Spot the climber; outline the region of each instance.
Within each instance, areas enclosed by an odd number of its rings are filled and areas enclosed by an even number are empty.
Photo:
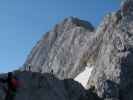
[[[28,67],[28,71],[31,71],[31,66],[33,65],[29,64]]]
[[[14,74],[11,72],[9,72],[8,75],[9,76],[5,79],[0,78],[0,82],[5,84],[5,82],[7,87],[3,87],[4,90],[6,94],[5,99],[6,100],[14,100],[17,90],[18,86],[18,81],[16,77],[12,75]]]

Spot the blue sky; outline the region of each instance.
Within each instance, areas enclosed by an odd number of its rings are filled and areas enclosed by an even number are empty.
[[[120,0],[0,0],[0,72],[5,72],[10,71],[19,67],[23,64],[26,59],[27,56],[32,48],[35,44],[41,37],[44,33],[52,29],[56,23],[58,23],[68,16],[75,16],[88,21],[92,23],[95,27],[102,21],[103,17],[104,16],[109,12],[115,11],[119,8],[120,4]]]

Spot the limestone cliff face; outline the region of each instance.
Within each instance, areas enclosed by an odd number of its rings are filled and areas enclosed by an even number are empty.
[[[57,24],[53,30],[45,34],[44,36],[36,45],[32,50],[27,59],[22,70],[29,70],[29,66],[31,71],[36,72],[46,73],[51,73],[62,79],[71,78],[75,78],[79,73],[84,72],[86,67],[92,67],[92,73],[88,79],[88,83],[86,87],[89,89],[91,86],[95,87],[95,92],[102,98],[106,100],[133,100],[133,94],[132,96],[133,90],[133,52],[133,0],[126,0],[118,11],[109,14],[105,17],[103,21],[95,31],[92,25],[87,22],[73,17],[67,18],[59,24]]]
[[[116,100],[133,100],[133,94],[132,96],[133,90],[133,43],[133,1],[131,0],[126,0],[128,1],[124,2],[120,10],[114,13],[109,14],[104,20],[102,24],[102,25],[99,26],[99,28],[96,33],[97,34],[101,37],[98,38],[102,38],[99,40],[101,41],[100,48],[97,52],[98,52],[98,56],[97,56],[95,65],[94,70],[93,70],[89,81],[88,82],[88,86],[95,86],[97,92],[99,96],[107,99]]]
[[[84,69],[85,66],[82,64],[85,63],[80,60],[87,54],[83,54],[86,52],[82,52],[85,50],[86,46],[94,33],[94,29],[92,25],[85,21],[73,17],[69,17],[59,24],[57,24],[53,30],[45,34],[44,36],[36,45],[32,50],[26,61],[24,65],[25,69],[27,70],[30,64],[31,70],[32,71],[44,73],[46,72],[53,73],[59,77],[60,78],[74,78],[80,71]]]

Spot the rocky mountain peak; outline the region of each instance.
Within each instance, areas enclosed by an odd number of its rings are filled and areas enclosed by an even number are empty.
[[[65,19],[54,27],[53,31],[58,33],[62,32],[61,33],[64,31],[67,31],[73,28],[78,27],[82,27],[90,31],[94,31],[94,27],[92,26],[93,25],[88,22],[84,20],[78,19],[80,18],[70,16],[70,17],[65,18]]]
[[[40,100],[44,99],[49,100],[53,97],[57,96],[61,94],[63,100],[88,100],[88,99],[76,98],[75,95],[78,96],[80,95],[79,92],[74,92],[73,86],[80,90],[74,89],[77,91],[83,90],[83,94],[80,96],[83,96],[86,91],[90,89],[101,98],[104,100],[133,100],[133,58],[133,0],[127,0],[123,2],[121,7],[117,12],[110,13],[105,17],[103,21],[95,31],[94,27],[89,23],[87,21],[81,20],[75,17],[69,17],[65,19],[60,23],[55,26],[52,31],[46,33],[44,37],[38,42],[32,50],[27,59],[22,69],[21,69],[23,77],[25,77],[24,81],[30,83],[29,86],[36,81],[37,77],[42,76],[46,79],[50,76],[45,75],[45,73],[49,73],[49,74],[57,77],[57,81],[53,83],[53,81],[44,81],[44,83],[47,82],[46,87],[51,86],[48,90],[40,90],[45,91],[50,93],[52,92],[52,96],[48,96],[48,99],[46,99],[48,94],[46,96],[42,96]],[[76,85],[75,81],[66,80],[68,79],[73,79],[81,83],[85,88],[85,92],[83,88],[81,90]],[[53,86],[57,89],[56,93],[51,91],[51,87],[53,88]],[[31,92],[31,87],[26,88],[27,94]],[[56,82],[62,80],[60,84]],[[35,79],[36,73],[37,71],[37,76]],[[74,82],[75,85],[70,84]],[[59,86],[63,86],[58,89]],[[39,95],[35,95],[36,98]],[[54,100],[58,99],[58,97],[54,99]],[[67,96],[69,98],[63,98]],[[88,98],[89,100],[94,100],[92,99]],[[63,88],[65,84],[65,89]],[[28,100],[27,98],[23,100]]]
[[[75,17],[69,17],[65,19],[60,23],[55,26],[53,30],[45,34],[45,35],[36,45],[32,50],[26,61],[23,68],[27,70],[30,64],[31,70],[32,71],[38,72],[38,71],[43,73],[46,72],[52,72],[61,78],[71,78],[75,76],[76,76],[76,74],[80,72],[81,69],[83,69],[85,68],[81,66],[83,62],[79,60],[86,54],[82,54],[82,52],[81,52],[86,46],[88,42],[87,42],[92,35],[94,30],[93,26],[88,22],[86,21],[81,20]],[[79,70],[75,73],[72,72],[76,72],[72,70],[77,70]],[[76,68],[77,65],[80,68],[78,69]],[[76,67],[72,67],[73,66],[74,66]]]
[[[71,24],[76,26],[83,27],[91,31],[95,30],[93,29],[95,28],[91,25],[93,24],[91,24],[87,21],[79,19],[80,18],[70,16],[70,17],[65,18],[63,22],[63,23],[67,24]]]

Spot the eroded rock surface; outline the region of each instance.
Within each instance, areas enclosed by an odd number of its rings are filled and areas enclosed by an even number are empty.
[[[133,0],[125,0],[122,5],[118,11],[108,14],[104,19],[97,29],[94,29],[92,25],[85,21],[73,17],[67,18],[59,24],[57,24],[53,30],[45,34],[43,38],[38,42],[32,50],[23,66],[21,70],[25,71],[29,70],[33,72],[45,73],[49,73],[53,74],[60,79],[66,79],[71,78],[73,79],[80,74],[85,71],[86,67],[93,68],[91,74],[84,74],[87,75],[91,75],[88,78],[86,89],[94,88],[92,89],[97,93],[99,97],[103,98],[105,100],[133,100],[133,94],[132,96],[133,90]],[[67,95],[63,91],[63,97]],[[74,94],[78,95],[77,93]],[[86,78],[85,81],[86,83]],[[61,91],[63,90],[58,90]],[[75,100],[77,99],[72,99]]]
[[[99,96],[110,100],[133,100],[133,94],[132,96],[133,90],[133,44],[133,14],[132,16],[133,10],[133,1],[131,0],[126,0],[128,1],[124,2],[120,10],[117,12],[109,14],[104,20],[102,25],[99,28],[99,30],[97,30],[97,34],[100,34],[102,42],[100,48],[99,52],[98,50],[98,56],[95,65],[95,67],[91,75],[90,79],[88,83],[88,86],[92,86],[91,85],[95,86],[97,92]],[[105,23],[106,21],[107,23],[107,24]]]
[[[29,64],[30,66],[32,71],[44,73],[46,72],[50,73],[54,73],[56,75],[60,78],[64,79],[65,78],[74,78],[81,70],[85,69],[84,62],[80,60],[86,58],[83,56],[88,55],[84,52],[86,47],[86,46],[89,42],[89,41],[92,37],[93,34],[94,36],[94,29],[92,25],[85,21],[72,17],[68,17],[70,18],[67,18],[62,22],[61,23],[56,25],[54,29],[50,32],[46,33],[44,37],[40,40],[32,50],[26,61],[24,65],[24,69],[27,70],[28,70]],[[91,45],[93,44],[91,43],[90,43]]]

